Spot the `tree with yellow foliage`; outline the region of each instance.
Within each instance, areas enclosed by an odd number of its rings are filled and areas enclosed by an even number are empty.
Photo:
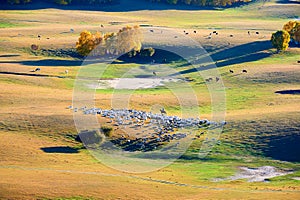
[[[291,39],[297,43],[300,43],[300,22],[298,21],[290,21],[283,26],[283,30],[287,31],[290,35]]]
[[[83,31],[80,35],[78,42],[76,44],[76,48],[78,53],[83,56],[86,56],[92,52],[92,56],[103,55],[118,55],[129,52],[133,50],[139,52],[142,46],[142,35],[138,25],[133,27],[128,26],[121,29],[116,33],[109,33],[101,34],[98,32],[93,34],[88,31]]]
[[[288,48],[290,40],[290,36],[288,32],[284,30],[280,31],[278,31],[272,34],[271,40],[273,47],[277,49],[277,51],[286,50]]]
[[[78,42],[76,44],[76,49],[79,54],[83,56],[87,56],[95,47],[95,45],[94,36],[88,31],[83,31],[80,35]]]

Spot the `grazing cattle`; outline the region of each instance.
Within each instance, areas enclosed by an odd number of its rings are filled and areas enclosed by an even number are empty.
[[[231,37],[233,37],[232,33],[230,36]]]
[[[34,44],[32,44],[31,47],[31,49],[35,51],[39,49],[39,46]]]
[[[38,39],[40,40],[41,39],[41,35],[38,35]]]
[[[51,38],[48,37],[45,39],[49,40]]]
[[[217,82],[221,79],[219,77],[216,77],[216,82]]]
[[[194,31],[195,35],[197,32],[195,29]]]
[[[105,27],[103,26],[105,25],[101,24],[101,28]]]
[[[163,107],[162,109],[160,109],[161,114],[167,114],[167,113],[164,109]]]
[[[248,35],[250,35],[250,31],[248,31]]]
[[[187,32],[184,34],[188,35],[190,33]]]
[[[205,79],[207,83],[208,82],[209,82],[213,80],[212,78],[207,78],[209,79]]]
[[[243,71],[242,69],[242,73],[247,73],[247,70],[244,69]]]
[[[215,34],[218,35],[218,33]]]
[[[185,33],[187,31],[184,30],[183,32]]]
[[[218,31],[213,31],[214,34],[218,33],[216,32]]]
[[[256,34],[259,34],[259,32],[256,32]]]
[[[234,73],[234,71],[233,70],[229,70],[230,73]]]
[[[42,70],[39,68],[37,68],[33,71],[36,72]]]
[[[68,70],[65,70],[65,74],[68,74]]]
[[[153,70],[153,75],[157,76],[156,72],[154,71]]]
[[[298,60],[297,63],[300,63],[300,60]]]
[[[155,31],[151,29],[150,32],[154,32]]]

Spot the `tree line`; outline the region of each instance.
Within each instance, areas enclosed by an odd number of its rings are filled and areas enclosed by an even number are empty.
[[[253,1],[251,0],[149,0],[152,2],[161,2],[169,4],[177,5],[178,4],[192,5],[197,6],[216,6],[221,7],[230,6],[234,4],[249,2]]]
[[[61,5],[78,4],[84,5],[88,4],[92,4],[94,5],[108,3],[114,2],[117,0],[44,0],[44,2],[55,3]],[[15,5],[20,4],[26,4],[31,3],[36,1],[37,2],[39,0],[7,0],[5,1],[9,4]]]

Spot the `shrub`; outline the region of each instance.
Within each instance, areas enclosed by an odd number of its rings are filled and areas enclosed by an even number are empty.
[[[101,132],[107,137],[111,137],[112,136],[113,128],[111,127],[106,126],[102,126],[101,128]]]
[[[272,34],[271,40],[273,47],[277,49],[277,51],[286,50],[288,47],[290,40],[290,36],[288,32],[284,30],[280,31],[278,31]]]

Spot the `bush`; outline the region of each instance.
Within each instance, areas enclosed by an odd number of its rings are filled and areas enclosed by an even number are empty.
[[[75,139],[76,141],[81,142],[85,145],[99,144],[100,143],[103,141],[103,137],[102,139],[99,133],[99,131],[82,131],[84,132],[80,132]]]
[[[111,137],[112,136],[113,128],[111,127],[106,126],[102,126],[101,128],[101,132],[107,137]]]
[[[280,31],[278,31],[272,34],[271,40],[273,47],[277,49],[277,51],[286,50],[288,47],[290,40],[290,36],[288,32],[284,30]]]

